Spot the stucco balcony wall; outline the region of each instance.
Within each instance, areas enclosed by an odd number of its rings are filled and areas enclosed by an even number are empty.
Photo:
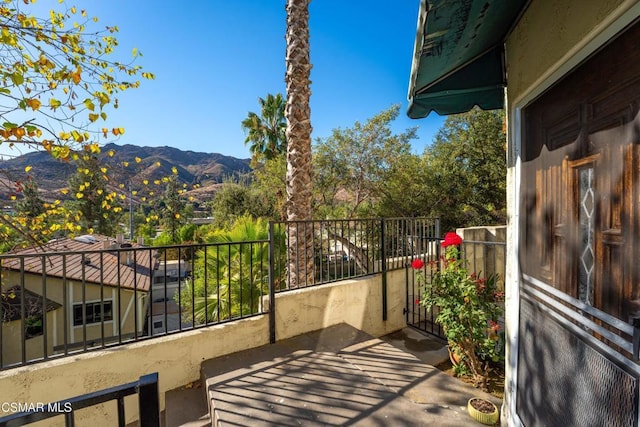
[[[164,392],[200,379],[200,364],[206,360],[267,344],[269,340],[268,314],[139,342],[110,349],[82,354],[0,372],[0,402],[45,403],[72,397],[137,380],[142,375],[153,372],[159,372],[160,407],[164,409]],[[388,305],[388,321],[382,321],[382,276],[378,275],[276,294],[276,329],[279,340],[345,322],[374,336],[381,336],[400,329],[406,325],[403,310],[405,303],[405,270],[396,270],[387,273]],[[76,412],[77,425],[111,426],[116,413],[116,402],[109,403]],[[128,423],[137,419],[137,397],[127,397],[125,405]],[[63,425],[63,418],[59,417],[53,421],[40,425]],[[0,412],[0,416],[9,414]]]

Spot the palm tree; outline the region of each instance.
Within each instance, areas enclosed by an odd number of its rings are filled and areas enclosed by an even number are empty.
[[[193,278],[188,281],[180,296],[179,301],[185,321],[190,321],[193,314],[196,324],[226,320],[255,314],[259,311],[261,298],[268,293],[269,273],[269,245],[266,241],[269,237],[268,221],[260,219],[255,220],[246,214],[239,218],[229,230],[215,230],[203,238],[208,243],[213,244],[198,252],[194,267]],[[284,235],[277,230],[273,240],[277,246],[276,253],[284,253]],[[283,266],[276,266],[275,272],[284,271]],[[280,281],[276,276],[273,281],[277,286]]]
[[[262,158],[269,160],[274,158],[278,155],[284,153],[286,149],[286,123],[284,114],[285,110],[285,101],[282,94],[273,95],[268,93],[265,99],[261,98],[258,99],[261,109],[260,115],[253,112],[249,112],[247,118],[242,121],[242,127],[246,134],[245,144],[251,144],[250,149],[254,163]]]
[[[285,79],[287,94],[285,114],[287,122],[286,134],[287,144],[287,165],[286,182],[287,200],[286,204],[287,220],[291,222],[288,229],[288,279],[290,287],[297,287],[313,281],[313,229],[304,221],[312,218],[311,169],[311,152],[310,91],[310,71],[312,66],[310,62],[309,33],[309,0],[287,0],[286,10],[287,14],[286,47],[286,70]]]

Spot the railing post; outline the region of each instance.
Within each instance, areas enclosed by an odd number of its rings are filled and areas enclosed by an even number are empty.
[[[387,261],[386,252],[385,229],[385,220],[380,218],[381,236],[380,242],[381,244],[382,271],[382,320],[385,321],[387,320],[387,308],[388,304],[387,297]]]
[[[275,234],[274,230],[275,226],[273,221],[269,221],[269,247],[268,251],[269,255],[269,263],[268,267],[269,271],[268,275],[269,289],[269,340],[272,345],[276,342],[276,333],[275,310],[275,273],[274,268],[276,260],[275,259]]]
[[[140,427],[160,427],[160,421],[159,393],[158,388],[158,373],[152,373],[139,378],[138,393],[139,413]]]

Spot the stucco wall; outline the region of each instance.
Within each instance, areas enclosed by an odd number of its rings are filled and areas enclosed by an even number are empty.
[[[103,351],[93,352],[16,369],[0,372],[0,402],[46,403],[133,381],[146,373],[159,372],[161,407],[164,408],[164,393],[199,378],[200,364],[204,360],[267,344],[269,339],[268,316],[264,315],[238,321],[145,341]],[[343,322],[348,323],[375,336],[382,335],[402,328],[405,324],[403,312],[405,301],[405,271],[400,270],[388,273],[388,321],[382,322],[382,283],[380,275],[357,280],[341,281],[334,284],[298,290],[276,295],[276,324],[278,340]],[[78,425],[90,425],[94,427],[113,425],[115,404],[111,403],[77,413]],[[137,417],[136,400],[127,398],[126,409],[129,421]]]
[[[382,322],[382,284],[380,275],[354,280],[342,281],[319,287],[312,291],[304,289],[280,295],[276,300],[276,328],[278,340],[284,339],[344,322],[375,336],[380,336],[401,329],[406,323],[403,311],[405,304],[405,270],[388,271],[387,278],[387,297],[388,301],[387,314],[388,318],[386,322]]]
[[[66,334],[69,345],[82,343],[84,339],[83,326],[73,326],[73,304],[82,303],[83,299],[87,302],[97,302],[101,300],[101,286],[91,283],[84,284],[69,280],[67,282],[67,302],[64,301],[62,279],[54,277],[46,277],[46,298],[56,302],[63,306],[47,314],[48,340],[48,355],[54,354],[54,347],[64,345],[64,307],[68,307],[67,328]],[[113,320],[104,322],[104,334],[106,338],[118,336],[118,297],[120,298],[121,326],[122,335],[133,334],[135,325],[134,318],[136,311],[133,305],[134,291],[127,289],[121,289],[119,294],[116,287],[104,286],[102,292],[105,301],[112,301]],[[0,325],[3,329],[1,348],[5,365],[21,361],[21,333],[19,320],[6,324]],[[143,330],[146,308],[146,301],[147,292],[139,291],[135,293],[138,299],[137,316],[138,314],[137,327],[139,334]],[[41,275],[25,274],[24,279],[25,288],[37,294],[42,295],[43,284]],[[43,357],[42,338],[31,338],[27,344],[27,359]],[[100,323],[86,325],[86,341],[93,341],[101,338],[102,334]],[[20,283],[20,274],[12,271],[6,271],[3,277],[3,288],[7,288]]]
[[[507,92],[510,104],[518,99],[549,76],[571,56],[593,39],[598,33],[637,2],[629,0],[605,0],[599,1],[565,0],[563,1],[532,1],[526,12],[507,40],[507,71],[508,87]]]

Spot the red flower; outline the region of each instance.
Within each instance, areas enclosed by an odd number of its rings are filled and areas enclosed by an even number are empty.
[[[461,244],[463,240],[460,236],[453,232],[447,232],[445,236],[443,243],[442,241],[442,246],[444,247],[453,246],[457,246]]]
[[[490,328],[494,333],[498,331],[500,328],[499,324],[492,320],[489,320],[489,326]]]
[[[411,264],[412,268],[415,270],[419,270],[423,268],[424,266],[424,264],[422,260],[418,258],[419,259],[414,259]]]
[[[420,300],[419,298],[415,298],[415,305],[419,305],[420,304]]]

